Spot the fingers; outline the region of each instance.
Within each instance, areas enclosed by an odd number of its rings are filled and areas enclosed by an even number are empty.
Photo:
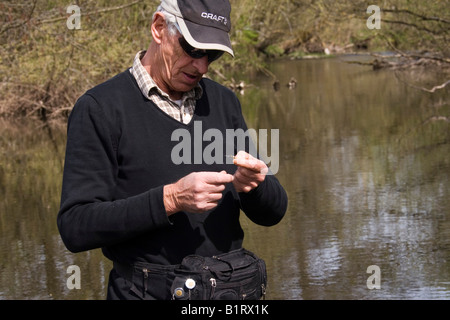
[[[261,182],[263,182],[268,171],[267,165],[262,161],[243,151],[240,151],[236,156],[234,160],[234,164],[239,166],[234,175],[234,179],[233,184],[237,192],[249,192],[259,186]]]
[[[237,155],[234,158],[233,163],[239,167],[242,167],[250,170],[256,172],[265,174],[268,172],[267,165],[262,161],[243,151],[239,151]]]
[[[230,183],[234,180],[234,176],[226,173],[227,172],[223,171],[219,173],[213,172],[207,172],[199,173],[198,177],[203,183],[193,187],[195,191],[194,192],[191,204],[190,205],[190,212],[195,213],[203,213],[214,209],[219,203],[223,196],[222,192],[226,189],[226,184]]]
[[[247,169],[240,166],[236,172],[235,172],[233,184],[235,188],[238,192],[248,192],[258,187],[260,183],[264,181],[265,177],[265,174],[258,173],[252,170]]]
[[[185,210],[192,213],[203,213],[213,209],[218,206],[219,203],[223,196],[221,192],[212,192],[210,193],[198,193],[193,195],[192,203],[190,205],[188,210]]]
[[[226,171],[222,171],[218,173],[214,172],[203,172],[204,182],[214,185],[224,185],[229,183],[233,181],[234,178],[233,175],[226,173]]]
[[[202,213],[214,209],[222,198],[222,192],[226,189],[226,184],[230,183],[234,180],[234,176],[223,171],[221,172],[195,172],[188,175],[181,179],[172,186],[174,187],[167,187],[167,205],[166,210],[169,214],[167,208],[171,208],[171,203],[175,204],[176,209],[171,209],[170,212],[172,214],[179,211],[184,211],[194,213]]]
[[[223,171],[219,173],[213,172],[206,172],[202,173],[202,178],[205,186],[200,186],[199,192],[204,192],[202,191],[208,192],[211,194],[220,194],[222,197],[222,192],[226,189],[226,184],[230,183],[234,180],[234,176],[229,174]]]
[[[242,167],[240,167],[235,173],[234,178],[235,182],[237,180],[238,182],[243,183],[249,183],[253,182],[257,185],[265,179],[265,175],[261,173]]]

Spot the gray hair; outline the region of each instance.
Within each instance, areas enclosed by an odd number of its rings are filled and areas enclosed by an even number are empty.
[[[177,31],[181,34],[181,32],[180,28],[177,23],[175,15],[174,15],[163,9],[161,5],[157,7],[157,9],[153,16],[153,20],[155,16],[155,14],[159,12],[163,14],[168,27],[169,33],[169,34],[173,36],[176,35]]]

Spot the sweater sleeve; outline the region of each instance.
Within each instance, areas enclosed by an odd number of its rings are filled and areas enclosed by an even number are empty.
[[[104,113],[95,100],[88,95],[84,95],[76,103],[68,121],[66,153],[60,209],[57,219],[58,226],[63,242],[70,251],[77,252],[113,245],[119,243],[146,232],[159,228],[170,225],[163,203],[163,187],[158,187],[141,194],[125,199],[114,199],[115,184],[118,170],[118,166],[116,154],[116,142]]]
[[[287,209],[288,200],[287,195],[284,189],[274,175],[267,175],[264,181],[255,189],[248,193],[239,193],[241,208],[248,218],[256,224],[264,226],[273,226],[280,222],[284,216]]]
[[[280,222],[286,213],[288,202],[288,198],[286,192],[276,177],[269,172],[264,181],[259,186],[248,193],[239,193],[240,206],[242,210],[250,220],[257,224],[265,226],[272,226]],[[236,97],[236,105],[238,108],[238,114],[234,121],[237,127],[242,129],[246,132],[248,128],[242,113],[240,103]],[[247,145],[247,153],[250,150],[257,150],[255,145],[251,148]]]

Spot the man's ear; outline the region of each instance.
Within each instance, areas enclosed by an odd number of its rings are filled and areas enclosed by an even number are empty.
[[[164,28],[166,28],[166,24],[165,19],[163,14],[159,12],[157,12],[154,16],[153,21],[151,26],[151,30],[153,38],[156,43],[160,44],[162,40],[163,32]]]

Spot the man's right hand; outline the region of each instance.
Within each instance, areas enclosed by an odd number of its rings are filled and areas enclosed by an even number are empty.
[[[176,183],[164,186],[164,203],[166,211],[169,216],[177,212],[182,211],[193,213],[203,213],[213,209],[218,205],[218,203],[222,198],[222,193],[225,189],[225,185],[233,181],[234,177],[224,171],[220,172],[195,172],[188,175],[176,182]]]

